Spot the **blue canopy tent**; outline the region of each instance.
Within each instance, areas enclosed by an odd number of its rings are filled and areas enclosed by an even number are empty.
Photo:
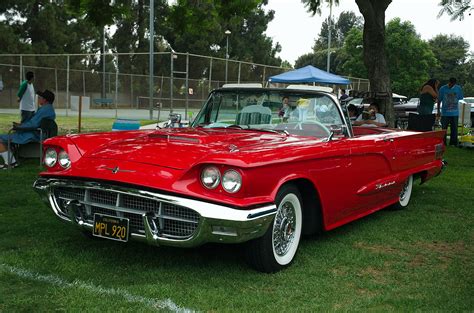
[[[320,83],[333,84],[346,85],[350,84],[350,80],[347,79],[340,76],[323,71],[313,66],[310,65],[291,71],[270,77],[268,80],[271,83]]]

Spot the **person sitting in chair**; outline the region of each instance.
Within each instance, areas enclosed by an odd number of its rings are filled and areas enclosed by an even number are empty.
[[[387,124],[383,115],[379,113],[379,108],[378,104],[374,102],[374,103],[370,104],[369,109],[368,111],[365,111],[357,117],[356,121],[352,122],[354,126],[375,127],[383,127],[387,125]]]
[[[48,90],[42,91],[37,91],[39,108],[30,120],[20,124],[14,122],[13,127],[16,132],[12,134],[8,134],[0,135],[0,154],[4,161],[4,165],[0,166],[0,169],[6,169],[10,164],[10,167],[17,167],[18,165],[11,151],[8,151],[8,140],[15,144],[25,144],[29,142],[36,142],[40,140],[39,133],[33,130],[39,128],[43,120],[46,119],[54,120],[56,116],[53,104],[55,97],[54,93]],[[10,160],[8,160],[8,156],[10,156]]]

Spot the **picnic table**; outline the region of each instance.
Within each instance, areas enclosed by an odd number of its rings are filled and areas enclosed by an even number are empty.
[[[99,105],[102,107],[109,107],[109,104],[111,107],[113,103],[113,99],[107,98],[95,98],[97,99],[93,99],[94,104]]]

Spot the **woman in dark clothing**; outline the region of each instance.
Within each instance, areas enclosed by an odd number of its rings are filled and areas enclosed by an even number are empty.
[[[420,92],[420,102],[418,106],[417,110],[420,115],[429,115],[433,113],[433,109],[438,97],[438,89],[440,82],[436,79],[430,79],[421,87]]]
[[[419,104],[416,111],[420,114],[417,117],[417,124],[416,129],[419,131],[429,131],[433,130],[434,122],[435,124],[436,119],[433,113],[433,109],[438,97],[438,89],[440,82],[436,79],[430,79],[420,88]]]

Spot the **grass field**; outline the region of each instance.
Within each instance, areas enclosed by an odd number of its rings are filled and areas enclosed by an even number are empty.
[[[91,311],[95,312],[210,311],[257,312],[332,311],[433,311],[456,312],[474,310],[474,150],[449,148],[445,157],[450,164],[444,173],[425,184],[414,186],[410,208],[400,211],[384,210],[318,237],[310,237],[303,241],[295,261],[290,268],[275,274],[264,274],[253,271],[244,263],[240,245],[208,245],[193,249],[154,247],[139,243],[130,242],[126,244],[103,240],[93,240],[86,238],[70,225],[60,222],[32,189],[32,184],[40,170],[35,159],[24,161],[16,170],[0,172],[0,312],[14,312]]]

